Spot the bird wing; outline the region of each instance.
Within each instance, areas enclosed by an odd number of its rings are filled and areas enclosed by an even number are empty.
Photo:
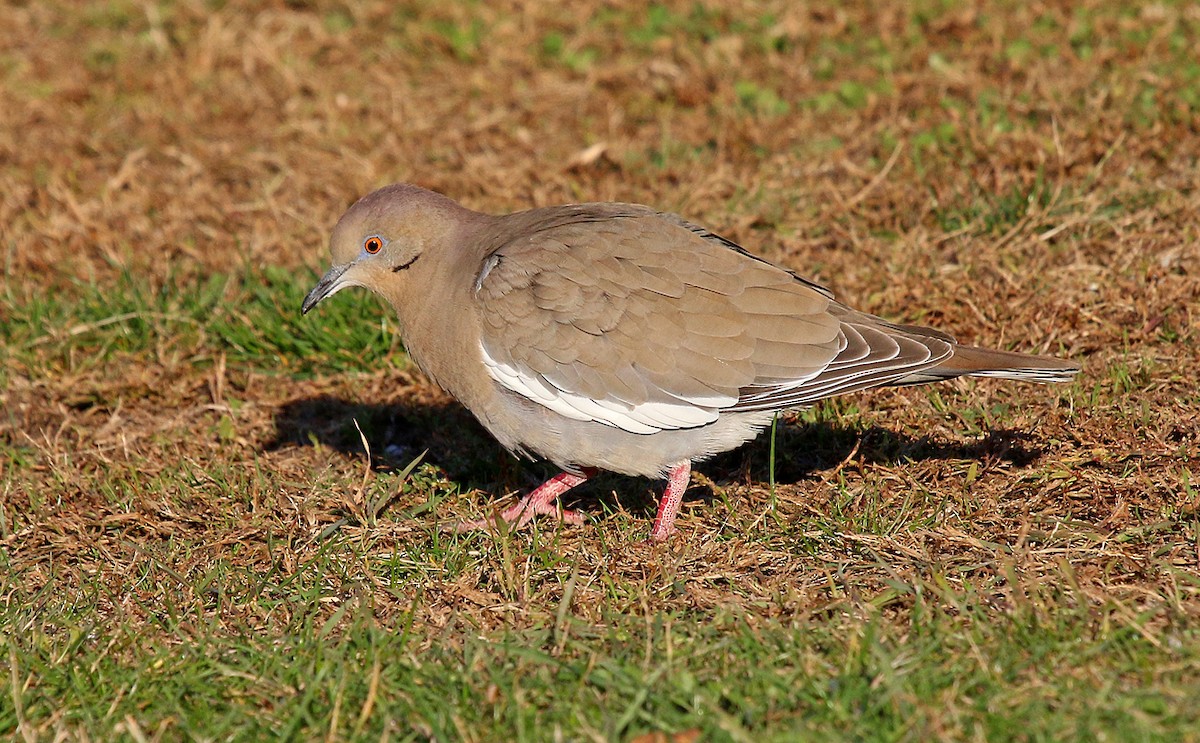
[[[950,343],[938,339],[945,351],[932,350],[908,329],[848,309],[834,301],[828,291],[749,254],[728,241],[672,215],[626,205],[582,205],[512,215],[522,221],[512,238],[487,254],[474,284],[482,319],[482,354],[489,374],[498,384],[571,419],[595,421],[638,434],[702,426],[715,421],[722,410],[771,410],[802,405],[824,397],[897,379],[949,355]]]

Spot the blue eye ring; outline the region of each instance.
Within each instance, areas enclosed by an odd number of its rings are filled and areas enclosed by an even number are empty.
[[[363,243],[363,248],[366,253],[373,255],[379,253],[382,249],[384,245],[382,238],[375,236],[370,236],[365,239]]]

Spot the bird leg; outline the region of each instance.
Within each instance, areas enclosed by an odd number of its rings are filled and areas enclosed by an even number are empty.
[[[665,491],[659,503],[657,513],[650,536],[650,542],[663,542],[675,532],[674,523],[681,507],[682,499],[690,481],[691,461],[686,461],[673,468],[669,474]]]
[[[583,515],[577,511],[563,509],[560,514],[556,501],[558,497],[587,480],[587,476],[576,475],[564,472],[550,479],[523,497],[515,504],[499,513],[496,518],[464,522],[455,525],[452,530],[457,533],[488,528],[495,525],[500,521],[511,525],[514,530],[522,528],[537,515],[549,516],[565,523],[580,524],[583,520]]]
[[[560,512],[556,500],[563,494],[586,481],[591,472],[578,475],[563,472],[552,478],[491,519],[461,522],[449,528],[456,533],[485,529],[494,526],[501,521],[510,525],[513,530],[522,528],[538,515],[549,516],[564,523],[577,524],[582,523],[583,515],[577,511],[564,509]],[[682,499],[690,481],[691,464],[687,460],[672,469],[668,476],[665,491],[660,501],[650,536],[650,542],[665,542],[675,531],[674,525],[682,504]]]

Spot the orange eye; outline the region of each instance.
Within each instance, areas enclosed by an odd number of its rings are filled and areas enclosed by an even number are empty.
[[[374,236],[368,238],[364,241],[363,246],[367,253],[371,254],[375,254],[379,253],[383,246],[383,242],[381,238]]]

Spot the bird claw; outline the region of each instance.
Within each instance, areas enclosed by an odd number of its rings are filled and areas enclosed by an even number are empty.
[[[507,524],[510,530],[516,530],[525,526],[536,516],[547,516],[558,522],[572,524],[582,524],[585,518],[581,512],[565,509],[559,510],[557,498],[572,488],[586,480],[586,476],[576,475],[564,472],[551,479],[522,498],[515,504],[497,514],[493,518],[463,522],[443,528],[454,533],[498,528],[501,523]]]
[[[507,529],[513,531],[523,528],[530,523],[535,515],[547,516],[557,522],[574,525],[581,525],[587,519],[582,512],[565,508],[561,512],[557,509],[539,511],[532,508],[524,508],[514,511],[521,503],[491,518],[459,522],[442,526],[442,531],[457,534],[485,530],[499,530],[501,524],[506,525]]]

